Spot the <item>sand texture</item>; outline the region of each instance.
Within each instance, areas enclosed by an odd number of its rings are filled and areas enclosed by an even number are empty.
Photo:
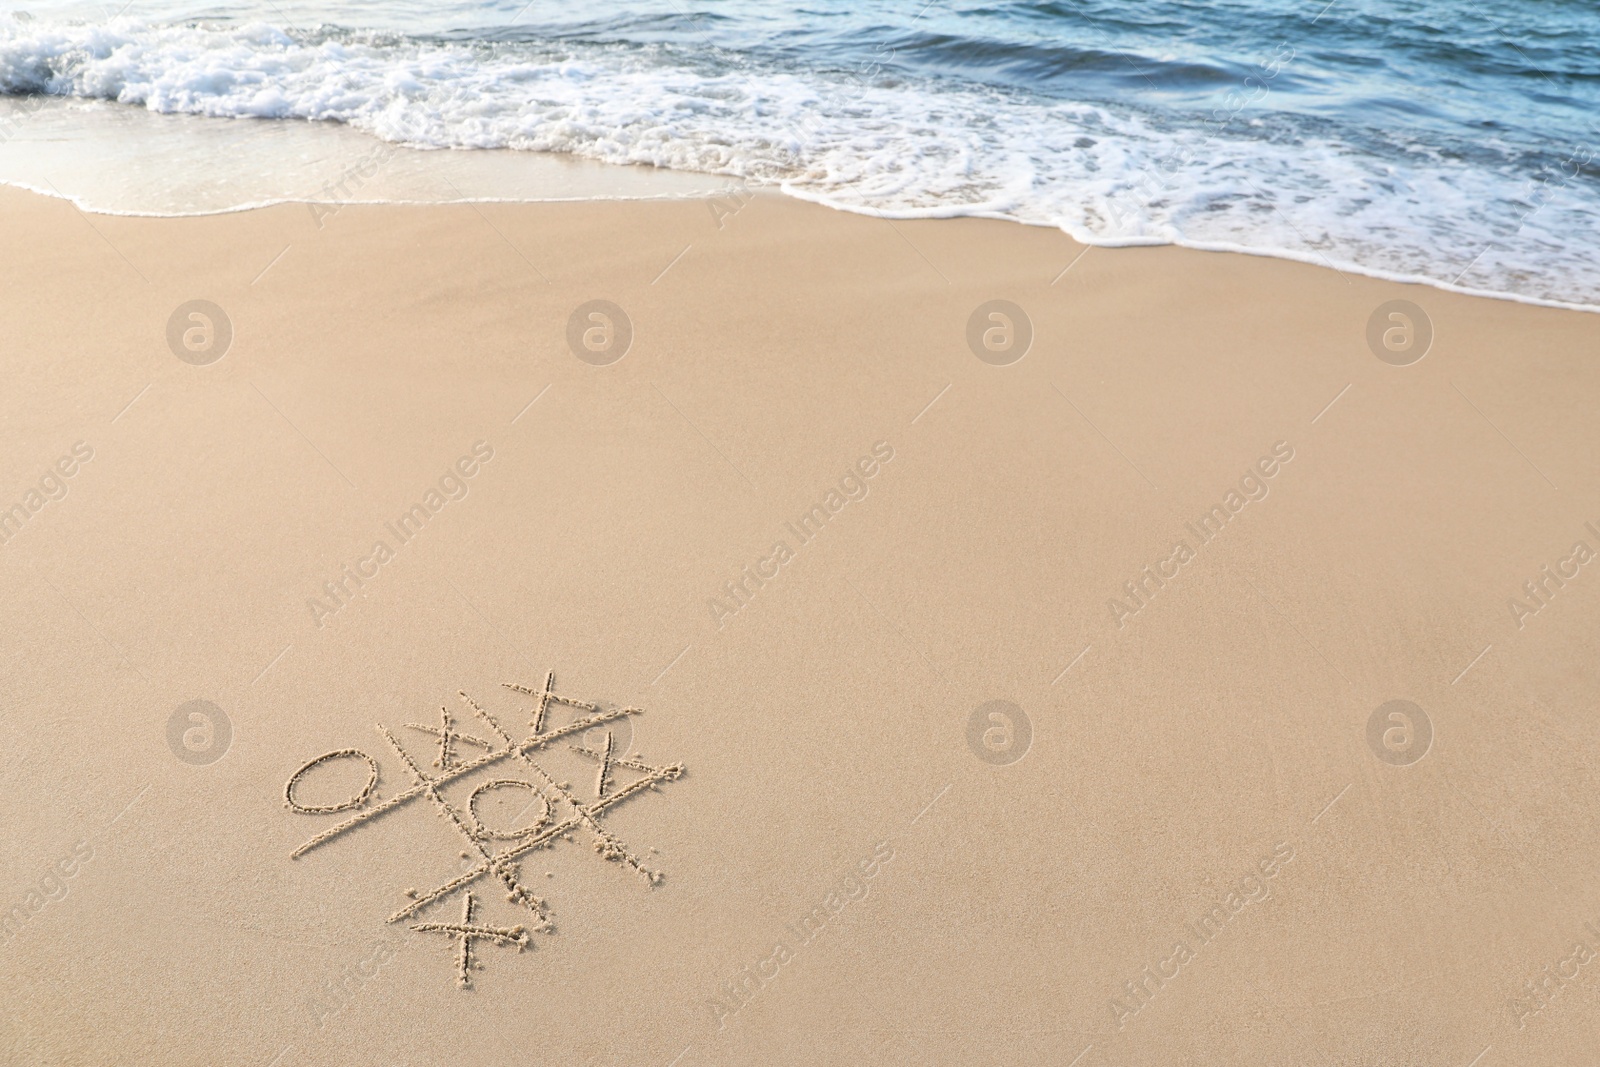
[[[0,1063],[36,1065],[827,1065],[1548,1067],[1600,1058],[1600,733],[1600,493],[1600,317],[1443,293],[1266,258],[1167,249],[1089,250],[1056,232],[987,220],[883,221],[762,194],[693,201],[274,208],[183,220],[84,215],[65,202],[0,190],[9,254],[0,267],[0,582],[6,633],[0,725]]]

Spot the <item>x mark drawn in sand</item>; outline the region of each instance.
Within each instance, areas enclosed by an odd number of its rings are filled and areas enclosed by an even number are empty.
[[[596,765],[594,799],[585,802],[534,759],[535,754],[641,710],[631,707],[610,710],[553,692],[553,672],[548,672],[541,690],[508,683],[504,687],[533,698],[528,737],[515,742],[488,711],[462,691],[459,697],[492,735],[488,739],[461,732],[448,708],[442,708],[438,726],[408,723],[406,728],[436,739],[433,777],[424,771],[383,724],[375,727],[413,779],[410,786],[379,802],[373,798],[380,775],[378,761],[354,747],[332,751],[307,762],[291,775],[284,788],[285,806],[300,814],[321,815],[353,810],[357,813],[308,839],[290,854],[296,859],[356,828],[424,797],[460,834],[467,849],[462,856],[473,865],[457,877],[427,892],[405,891],[410,902],[387,918],[390,923],[411,919],[431,905],[459,893],[463,895],[461,920],[413,923],[412,930],[445,934],[458,940],[457,985],[471,986],[472,943],[477,940],[526,948],[530,932],[549,932],[552,928],[545,902],[522,883],[518,858],[580,832],[589,835],[599,856],[628,866],[654,887],[664,879],[603,825],[600,816],[626,800],[685,773],[681,763],[658,767],[615,751],[615,735],[608,727],[596,749],[569,743],[566,748]],[[341,761],[364,763],[368,769],[368,782],[349,799],[333,804],[304,804],[295,798],[301,779],[319,766]],[[469,887],[489,876],[501,882],[511,903],[525,907],[534,915],[530,924],[504,927],[486,925],[475,918],[478,904]],[[525,790],[530,797],[516,820],[537,807],[540,813],[527,825],[510,829],[490,829],[476,810],[480,797],[503,790]],[[507,763],[528,776],[478,781],[464,805],[445,798],[444,788],[481,770]],[[574,709],[581,716],[561,728],[547,729],[548,710],[557,703]],[[619,787],[614,780],[622,769],[635,773],[634,779]]]

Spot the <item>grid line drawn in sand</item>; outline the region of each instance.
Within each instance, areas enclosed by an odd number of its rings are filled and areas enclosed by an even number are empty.
[[[284,787],[284,805],[296,814],[317,815],[355,810],[354,814],[311,837],[290,853],[294,860],[375,819],[424,797],[464,841],[463,859],[472,865],[462,874],[426,892],[406,889],[407,903],[386,919],[391,923],[412,919],[431,906],[461,893],[463,901],[460,921],[419,921],[410,929],[457,938],[457,985],[471,988],[470,970],[483,966],[472,959],[473,940],[527,948],[530,933],[553,930],[546,902],[521,882],[519,858],[582,832],[592,837],[595,852],[638,873],[650,887],[664,880],[601,822],[602,816],[613,807],[685,774],[681,762],[659,767],[615,748],[615,735],[606,725],[643,710],[635,707],[611,709],[554,692],[554,671],[549,671],[539,689],[504,682],[505,689],[533,698],[527,738],[515,742],[491,713],[462,690],[457,696],[488,730],[492,741],[458,732],[456,719],[442,707],[438,727],[410,722],[405,727],[436,740],[431,777],[386,727],[378,723],[377,731],[413,781],[384,800],[374,797],[380,776],[377,759],[356,748],[340,748],[310,760],[291,775]],[[318,767],[348,760],[368,769],[367,782],[348,799],[332,804],[305,804],[295,797],[304,777]],[[600,741],[564,746],[597,765],[594,799],[584,801],[533,757],[535,753],[556,751],[556,741],[579,741],[598,729]],[[479,902],[470,887],[490,876],[504,885],[507,901],[532,913],[532,919],[512,926],[491,926],[476,918]],[[530,823],[506,829],[489,828],[478,810],[479,799],[499,791],[526,791],[533,796],[514,821],[538,804],[542,809]],[[464,803],[454,803],[444,795],[445,787],[492,766],[503,774],[525,771],[530,777],[495,777],[477,782]],[[583,714],[564,726],[546,729],[553,705],[563,705]],[[619,768],[635,773],[634,780],[618,785]],[[483,751],[479,755],[462,752],[464,746]]]

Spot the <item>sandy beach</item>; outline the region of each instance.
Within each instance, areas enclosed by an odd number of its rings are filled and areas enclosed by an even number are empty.
[[[1169,248],[1089,249],[1054,230],[986,219],[889,221],[746,191],[711,200],[269,208],[195,218],[119,218],[4,188],[0,497],[6,629],[0,924],[0,1060],[16,1064],[313,1065],[551,1064],[1440,1065],[1574,1064],[1595,1056],[1597,701],[1600,331],[1594,315],[1460,295],[1265,257]]]

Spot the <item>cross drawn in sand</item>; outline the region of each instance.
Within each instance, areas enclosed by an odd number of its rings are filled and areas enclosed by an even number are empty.
[[[476,939],[487,939],[503,944],[517,944],[519,952],[528,945],[529,937],[525,927],[520,925],[509,928],[499,928],[475,925],[473,921],[476,903],[470,890],[464,894],[463,918],[459,924],[443,923],[423,923],[412,926],[413,930],[445,933],[458,938],[460,943],[457,960],[457,983],[465,989],[471,985],[470,970],[482,965],[474,963],[471,953],[471,942]]]
[[[529,930],[547,933],[552,927],[544,901],[521,883],[519,858],[579,831],[588,833],[601,857],[627,865],[654,886],[663,879],[602,824],[601,816],[615,805],[684,774],[682,763],[659,767],[614,752],[614,735],[608,728],[597,750],[569,743],[569,750],[597,764],[594,800],[585,803],[535,761],[532,755],[566,738],[577,738],[596,727],[642,711],[632,707],[610,710],[553,692],[553,671],[547,673],[542,690],[507,683],[504,687],[534,698],[528,738],[515,742],[488,711],[463,692],[457,694],[493,735],[489,740],[460,732],[449,710],[441,707],[440,725],[406,724],[406,728],[437,738],[437,754],[431,764],[439,773],[429,777],[381,723],[375,727],[413,777],[413,785],[380,802],[372,802],[380,774],[376,759],[355,748],[331,751],[304,764],[285,782],[285,806],[298,813],[315,815],[354,810],[358,813],[310,838],[290,854],[295,859],[362,825],[425,796],[460,834],[468,846],[462,857],[475,863],[461,875],[427,892],[406,891],[412,901],[387,918],[391,923],[409,919],[436,902],[465,890],[461,922],[416,922],[411,929],[445,934],[459,940],[457,984],[469,987],[473,940],[526,948]],[[308,805],[296,800],[296,789],[303,776],[320,765],[342,760],[362,761],[368,766],[368,781],[354,796],[338,804]],[[508,901],[527,907],[535,918],[529,926],[491,927],[474,921],[476,901],[468,887],[491,875],[505,886]],[[476,812],[480,796],[501,789],[524,789],[531,795],[523,814],[537,805],[542,809],[531,823],[511,830],[487,828]],[[508,761],[530,772],[534,780],[506,778],[480,782],[462,809],[445,798],[441,788],[476,772]],[[564,727],[546,730],[546,718],[553,703],[587,713]],[[618,789],[611,780],[618,767],[638,772],[639,777]],[[461,753],[466,747],[477,751],[469,757]],[[496,841],[511,842],[497,850]]]

